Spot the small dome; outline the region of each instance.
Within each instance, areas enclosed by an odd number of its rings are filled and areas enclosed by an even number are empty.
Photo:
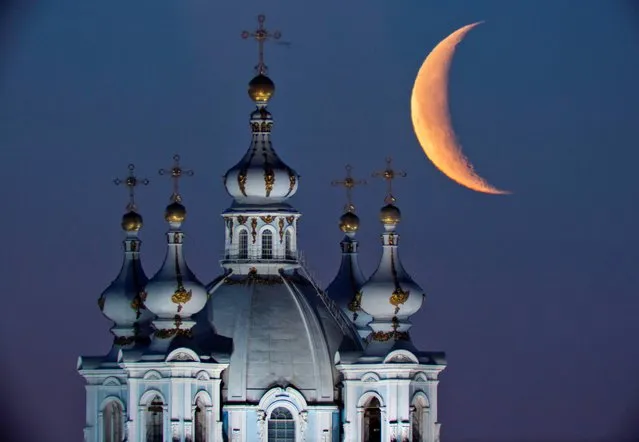
[[[264,75],[259,74],[250,81],[248,87],[248,93],[252,100],[256,102],[267,102],[272,96],[275,90],[275,86],[271,79]]]
[[[390,225],[395,225],[399,223],[401,219],[401,213],[399,209],[395,205],[391,204],[386,204],[380,211],[380,220],[383,224]]]
[[[123,215],[121,225],[123,230],[127,232],[136,232],[140,230],[143,224],[143,220],[141,215],[136,212],[132,210]]]
[[[179,223],[183,222],[186,216],[186,209],[183,205],[178,202],[173,202],[166,207],[165,214],[165,221],[172,223]]]
[[[359,227],[359,223],[360,221],[358,216],[354,213],[349,211],[345,213],[340,217],[340,221],[339,226],[341,231],[347,233],[352,233],[357,231]]]

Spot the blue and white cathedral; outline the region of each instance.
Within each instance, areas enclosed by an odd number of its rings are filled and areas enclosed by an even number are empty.
[[[188,267],[183,248],[188,239],[182,227],[188,213],[178,187],[179,179],[192,173],[180,167],[178,155],[172,168],[165,171],[175,182],[165,214],[167,224],[165,261],[150,279],[142,269],[139,233],[143,223],[132,195],[135,187],[143,182],[131,174],[121,182],[129,188],[131,199],[122,220],[124,255],[121,272],[97,300],[102,313],[112,322],[113,346],[105,356],[79,358],[77,369],[86,381],[85,442],[394,442],[439,441],[440,424],[437,415],[438,374],[445,368],[444,353],[419,351],[410,339],[411,317],[422,307],[425,293],[403,268],[398,254],[400,211],[390,190],[380,211],[381,256],[378,268],[367,279],[358,265],[358,220],[349,192],[356,183],[349,173],[343,182],[350,196],[339,226],[344,235],[341,244],[341,262],[337,275],[325,290],[317,286],[300,257],[297,232],[301,214],[287,202],[298,190],[300,176],[277,155],[270,140],[274,121],[267,105],[276,88],[267,74],[261,53],[256,76],[250,81],[248,91],[256,107],[250,116],[251,142],[246,154],[224,174],[224,184],[233,202],[222,214],[225,239],[225,252],[220,276],[205,285]],[[381,174],[390,184],[397,174],[389,165]],[[254,36],[261,44],[269,36],[261,24]]]

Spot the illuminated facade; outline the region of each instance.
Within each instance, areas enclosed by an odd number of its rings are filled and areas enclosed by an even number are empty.
[[[224,176],[224,186],[234,201],[222,214],[226,239],[221,276],[204,286],[187,266],[182,248],[186,240],[181,226],[187,215],[177,183],[190,172],[181,168],[177,155],[173,167],[164,172],[174,178],[174,189],[164,215],[168,224],[166,257],[160,269],[148,280],[141,267],[138,233],[143,224],[133,199],[133,189],[142,182],[132,174],[121,182],[131,190],[131,200],[121,225],[125,232],[124,261],[120,274],[98,299],[101,311],[113,323],[114,346],[105,357],[79,357],[78,370],[87,381],[85,442],[225,442],[438,441],[437,400],[438,375],[445,367],[444,354],[418,351],[409,339],[410,317],[421,308],[424,292],[405,272],[397,255],[399,236],[395,231],[401,215],[390,192],[381,211],[383,250],[378,269],[366,280],[358,265],[356,232],[360,222],[350,201],[339,225],[345,236],[342,242],[342,261],[338,274],[326,290],[321,290],[307,271],[298,249],[297,228],[301,214],[287,202],[298,191],[299,175],[279,158],[271,145],[272,116],[266,107],[275,89],[265,70],[260,51],[258,74],[249,84],[249,94],[256,106],[250,117],[251,141],[248,151]],[[261,45],[268,36],[260,21],[260,27],[254,35]],[[389,166],[381,175],[389,182],[397,175]],[[356,183],[349,175],[343,184],[349,191]]]

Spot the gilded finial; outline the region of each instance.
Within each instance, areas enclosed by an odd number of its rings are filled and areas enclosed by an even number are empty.
[[[139,185],[149,185],[149,179],[139,179],[134,175],[135,165],[133,164],[128,164],[129,175],[123,179],[117,178],[113,180],[116,185],[125,185],[129,194],[129,201],[126,207],[127,212],[123,216],[121,225],[124,230],[128,232],[138,232],[142,226],[142,217],[137,212],[137,208],[135,202],[135,188]]]
[[[276,31],[272,33],[268,32],[264,27],[265,15],[261,14],[258,17],[258,29],[252,32],[246,31],[242,31],[241,37],[244,39],[251,37],[258,42],[258,64],[255,66],[256,74],[266,76],[268,68],[264,62],[264,43],[270,39],[277,40],[281,38],[281,31]]]
[[[347,203],[345,207],[345,212],[354,212],[355,208],[352,202],[352,189],[357,185],[367,184],[365,180],[356,180],[351,176],[352,166],[348,164],[345,166],[346,172],[346,176],[344,180],[333,180],[330,185],[337,186],[343,186],[346,190]]]
[[[173,182],[173,192],[170,198],[171,202],[167,207],[165,213],[165,219],[169,222],[180,223],[185,220],[186,212],[185,207],[181,204],[182,198],[179,192],[179,180],[184,176],[194,176],[194,170],[185,170],[180,167],[180,156],[176,154],[173,158],[174,164],[171,169],[160,169],[158,174],[163,175],[169,174]]]
[[[392,193],[392,181],[399,177],[405,177],[407,176],[406,172],[394,170],[392,167],[392,158],[387,156],[386,161],[387,165],[385,170],[372,173],[372,177],[380,177],[387,181],[387,195],[385,199],[386,204],[390,205],[394,204],[396,200]]]

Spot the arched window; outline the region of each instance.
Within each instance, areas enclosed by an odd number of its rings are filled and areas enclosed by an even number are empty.
[[[283,407],[277,407],[271,413],[268,422],[268,442],[293,442],[296,440],[295,429],[295,422],[291,413],[289,410]]]
[[[374,397],[368,403],[365,407],[364,416],[364,440],[368,442],[381,442],[381,416],[380,403],[378,399]]]
[[[262,232],[261,245],[262,250],[261,253],[261,259],[272,259],[273,255],[273,236],[271,230],[265,230]]]
[[[238,233],[238,259],[248,259],[248,234],[247,230],[243,229]]]
[[[105,406],[103,410],[103,438],[104,442],[122,442],[124,437],[122,414],[123,412],[121,405],[115,401],[110,401]]]
[[[417,397],[415,398],[412,409],[412,414],[411,418],[412,422],[412,442],[421,442],[424,437],[426,429],[426,419],[428,410],[428,406],[426,400],[422,397]]]
[[[207,425],[206,424],[206,408],[204,403],[199,397],[196,402],[194,417],[194,423],[195,427],[194,436],[194,442],[206,442]]]
[[[292,235],[290,230],[288,230],[285,235],[285,255],[287,260],[293,260],[294,258],[292,248]]]
[[[160,397],[156,395],[148,404],[145,417],[146,429],[146,442],[163,442],[163,407],[164,405]]]

